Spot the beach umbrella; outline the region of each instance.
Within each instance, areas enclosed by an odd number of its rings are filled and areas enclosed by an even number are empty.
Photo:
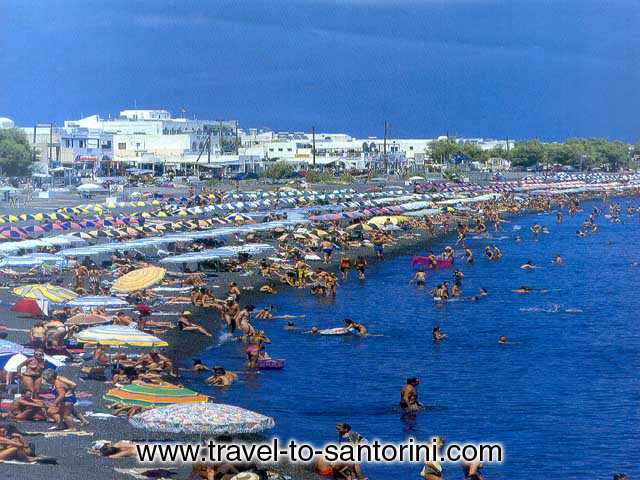
[[[91,327],[76,334],[75,338],[80,343],[84,343],[100,345],[122,346],[159,347],[169,346],[167,342],[147,333],[128,326],[114,325],[103,325]]]
[[[106,400],[128,405],[147,406],[162,406],[174,404],[183,404],[207,402],[210,397],[198,393],[190,389],[169,384],[155,385],[129,384],[119,388],[110,389],[103,397]]]
[[[43,298],[55,303],[64,303],[70,300],[73,300],[79,296],[74,292],[65,288],[49,284],[31,284],[19,287],[13,289],[13,293],[21,297],[34,299]]]
[[[0,356],[11,355],[22,352],[27,348],[22,345],[17,343],[2,339],[0,339]]]
[[[23,229],[16,227],[11,227],[0,232],[3,237],[10,239],[26,239],[29,235]]]
[[[10,310],[17,313],[21,313],[26,314],[37,317],[40,316],[45,316],[45,314],[41,308],[37,300],[32,298],[19,298],[15,303]]]
[[[371,218],[367,223],[378,226],[381,226],[388,222],[394,225],[396,225],[401,222],[407,220],[407,217],[396,215],[390,216],[379,216]]]
[[[112,320],[112,318],[108,318],[97,314],[92,314],[78,313],[68,319],[65,323],[69,325],[89,326],[110,323]]]
[[[149,287],[162,281],[166,273],[165,269],[160,267],[150,266],[130,272],[117,279],[112,286],[112,290],[117,292],[126,293],[141,290]]]
[[[34,350],[30,349],[24,349],[23,351],[10,355],[0,355],[0,365],[6,372],[17,372],[17,367],[34,354]],[[64,366],[64,362],[46,354],[44,356],[45,368],[49,368],[56,369]]]
[[[79,297],[67,303],[67,306],[74,307],[80,307],[84,308],[99,307],[124,308],[129,306],[128,302],[117,297],[107,296],[85,296],[83,297]]]
[[[77,187],[77,191],[87,192],[104,190],[104,188],[99,185],[92,183],[86,183],[88,184],[83,184]]]
[[[275,426],[273,418],[235,406],[208,402],[206,403],[178,404],[151,409],[133,416],[129,421],[134,427],[164,433],[176,433],[200,435],[206,434],[213,435],[230,435],[258,433]]]

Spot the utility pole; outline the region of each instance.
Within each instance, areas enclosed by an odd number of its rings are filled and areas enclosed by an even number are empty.
[[[388,123],[385,119],[384,123],[384,127],[383,148],[383,156],[384,172],[387,173],[388,166],[387,147],[388,125]]]
[[[222,120],[220,120],[219,125],[219,139],[220,155],[224,154],[223,153],[223,124]]]
[[[53,141],[53,123],[50,123],[49,128],[50,126],[49,139],[49,145],[48,164],[51,162],[52,155]]]
[[[315,127],[312,127],[312,158],[313,164],[312,162],[313,167],[314,171],[316,167],[316,154],[315,135]]]
[[[34,125],[33,132],[33,161],[35,164],[36,160],[36,144],[37,136],[36,138],[37,125]]]
[[[235,151],[236,155],[239,155],[239,145],[238,126],[238,122],[239,121],[235,120]]]
[[[208,132],[207,145],[207,159],[208,159],[207,163],[210,164],[211,162],[211,147],[212,135],[211,130],[210,128]]]

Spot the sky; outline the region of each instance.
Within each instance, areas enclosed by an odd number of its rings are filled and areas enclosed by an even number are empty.
[[[432,137],[445,134],[470,137],[560,140],[578,135],[635,141],[640,139],[640,0],[268,0],[229,1],[161,0],[0,0],[0,116],[10,117],[22,126],[73,119],[97,113],[105,117],[127,108],[165,108],[178,115],[183,108],[191,118],[238,119],[240,126],[293,131],[347,132],[359,136],[382,136],[384,121],[390,122],[390,136],[406,138]]]

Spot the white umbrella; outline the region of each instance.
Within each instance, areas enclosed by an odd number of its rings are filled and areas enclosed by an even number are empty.
[[[86,192],[95,191],[105,190],[104,188],[99,185],[90,183],[86,184],[83,184],[77,187],[77,190]]]
[[[10,357],[4,366],[4,370],[8,372],[16,372],[19,365],[29,358],[22,353],[17,353]],[[60,360],[45,354],[44,356],[45,364],[45,368],[58,368],[63,366],[64,362]]]
[[[227,435],[257,433],[275,426],[273,418],[236,406],[212,403],[187,403],[185,404],[177,404],[152,409],[133,416],[129,421],[134,427],[165,433],[176,433],[200,435],[204,434],[217,435]]]
[[[117,297],[109,296],[86,296],[77,298],[67,303],[67,306],[74,307],[105,307],[122,308],[130,306],[128,302]]]

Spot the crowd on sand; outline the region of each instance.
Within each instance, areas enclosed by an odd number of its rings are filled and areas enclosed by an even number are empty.
[[[269,242],[275,247],[274,255],[256,257],[243,253],[235,258],[199,263],[194,270],[185,265],[175,271],[167,271],[160,284],[165,290],[143,289],[120,296],[130,305],[115,312],[100,306],[88,309],[59,306],[31,327],[25,345],[36,350],[12,374],[2,370],[4,390],[17,395],[3,414],[5,423],[0,424],[0,461],[55,463],[55,459],[38,454],[16,426],[23,422],[50,422],[52,431],[74,431],[87,426],[89,421],[78,406],[79,383],[102,382],[120,386],[131,384],[158,386],[181,385],[181,372],[186,368],[204,375],[204,382],[222,389],[238,380],[239,373],[195,359],[190,366],[178,364],[156,349],[142,354],[76,344],[75,337],[82,326],[68,321],[78,315],[93,315],[106,318],[114,325],[128,326],[161,337],[172,329],[187,338],[191,335],[213,336],[196,318],[216,316],[234,340],[243,344],[247,370],[260,369],[260,362],[270,359],[267,349],[272,340],[258,325],[261,320],[279,318],[286,319],[286,328],[295,329],[295,316],[275,312],[266,299],[263,309],[244,301],[247,288],[230,281],[222,295],[210,285],[211,273],[219,280],[226,271],[261,276],[257,289],[266,296],[274,295],[282,288],[303,289],[317,297],[334,297],[338,288],[351,274],[366,282],[368,263],[383,259],[387,248],[399,242],[422,242],[441,233],[456,230],[457,241],[437,254],[429,251],[410,281],[420,288],[427,285],[427,270],[438,268],[438,262],[456,258],[471,266],[478,254],[490,261],[499,261],[504,252],[492,243],[481,252],[474,252],[465,241],[469,232],[482,235],[490,230],[500,231],[506,216],[526,211],[549,212],[557,208],[556,220],[560,223],[564,212],[574,216],[580,212],[579,200],[573,197],[530,197],[516,201],[513,196],[505,195],[498,200],[477,203],[461,211],[444,211],[436,215],[395,219],[390,217],[376,226],[365,221],[345,220],[234,236],[230,241],[238,243]],[[154,264],[142,252],[117,252],[100,263],[89,257],[75,259],[68,271],[48,273],[51,284],[68,285],[79,295],[111,295],[111,282],[129,272]],[[189,478],[214,480],[275,479],[282,473],[257,465],[212,464],[195,466]],[[365,479],[361,465],[345,463],[329,463],[320,458],[313,467],[318,475],[341,480]],[[418,396],[419,379],[411,376],[400,389],[399,409],[402,415],[416,415],[423,407]],[[463,273],[456,267],[451,281],[439,284],[428,290],[435,302],[462,297]],[[135,445],[127,440],[95,443],[92,453],[115,459],[136,456]],[[110,405],[112,415],[131,417],[148,407],[115,402]],[[175,252],[197,251],[219,245],[218,239],[172,245]],[[339,423],[336,428],[340,441],[358,443],[366,441],[346,423]],[[426,480],[442,479],[442,465],[434,461],[425,464],[419,475]],[[66,355],[69,360],[64,375],[46,365],[45,355]],[[369,336],[365,325],[346,318],[340,327],[343,333]],[[463,464],[463,479],[483,480],[482,464]],[[593,210],[585,220],[579,236],[595,233],[599,211]],[[619,204],[610,202],[608,213],[614,223],[623,210]],[[446,341],[446,334],[438,327],[433,328],[433,342]],[[490,293],[482,289],[468,301],[479,301]],[[544,229],[535,223],[531,228],[531,235],[544,235]],[[323,334],[319,327],[313,326],[307,333],[311,335]],[[503,335],[497,340],[503,345],[510,341]],[[173,289],[179,291],[175,296],[166,295]],[[518,292],[526,293],[530,287],[524,286]],[[437,438],[439,445],[445,445],[444,438]],[[524,264],[523,268],[535,268],[534,264]],[[626,213],[635,211],[630,205]]]

